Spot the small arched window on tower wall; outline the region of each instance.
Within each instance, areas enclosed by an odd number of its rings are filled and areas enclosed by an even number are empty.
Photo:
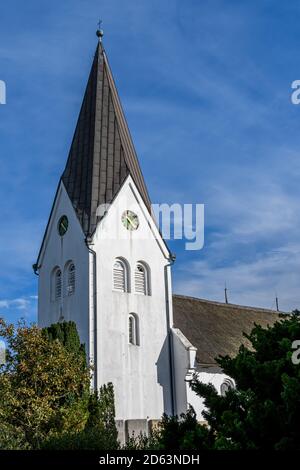
[[[135,292],[144,295],[150,295],[150,272],[148,267],[142,262],[138,262],[135,269]]]
[[[73,262],[70,262],[67,269],[67,277],[66,294],[69,295],[69,296],[74,294],[75,293],[76,275],[75,266]]]
[[[235,388],[234,382],[231,380],[232,379],[226,378],[221,385],[220,390],[221,396],[225,396],[228,391]]]
[[[54,272],[54,287],[53,300],[58,300],[61,298],[62,290],[62,273],[59,267]]]
[[[117,291],[124,292],[128,292],[129,290],[129,269],[126,261],[122,259],[118,258],[117,258],[114,263],[113,268],[113,289]]]
[[[139,320],[137,315],[133,313],[132,312],[129,316],[128,321],[128,326],[129,342],[130,344],[138,346],[139,344]]]

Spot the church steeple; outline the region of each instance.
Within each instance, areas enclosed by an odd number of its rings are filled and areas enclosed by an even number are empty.
[[[151,205],[149,197],[139,164],[114,81],[100,37],[93,62],[67,162],[62,179],[85,234],[90,236],[95,229],[97,222],[96,213],[98,205],[111,202],[120,188],[126,177],[130,174],[138,188],[145,203],[149,210]]]

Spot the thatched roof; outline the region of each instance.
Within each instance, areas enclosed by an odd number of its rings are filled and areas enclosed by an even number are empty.
[[[242,343],[250,347],[249,341],[243,336],[243,332],[250,333],[255,323],[260,325],[265,328],[269,325],[271,325],[279,318],[278,313],[272,310],[222,303],[178,295],[173,295],[174,327],[179,328],[186,337],[197,350],[197,363],[203,365],[211,365],[216,364],[215,358],[220,355],[227,355],[234,356],[238,351],[239,347]]]

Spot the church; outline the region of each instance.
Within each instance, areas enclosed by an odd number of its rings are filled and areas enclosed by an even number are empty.
[[[266,326],[275,322],[278,317],[275,311],[216,302],[173,294],[171,271],[175,259],[161,235],[151,210],[151,202],[102,41],[102,31],[97,31],[98,42],[66,165],[59,182],[35,267],[36,272],[39,276],[38,299],[38,323],[41,328],[60,321],[74,321],[90,362],[93,366],[92,386],[97,389],[103,384],[112,382],[114,386],[117,424],[121,441],[134,431],[147,433],[164,412],[173,415],[185,412],[190,404],[195,408],[199,421],[204,407],[202,401],[190,389],[189,382],[195,372],[204,383],[211,382],[222,395],[234,382],[222,372],[215,359],[219,355],[235,355],[241,343],[247,343],[242,332],[250,332],[255,323]]]

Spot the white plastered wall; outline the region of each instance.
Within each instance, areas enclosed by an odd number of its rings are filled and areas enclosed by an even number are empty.
[[[89,354],[89,255],[84,235],[63,183],[60,183],[56,197],[52,213],[39,258],[39,275],[38,326],[43,327],[55,323],[62,319],[66,321],[75,321],[81,340],[85,345],[88,356]],[[61,299],[55,301],[51,291],[51,280],[53,269],[59,266],[63,275],[62,294]],[[69,261],[73,261],[75,266],[75,293],[72,295],[67,295],[64,269]],[[57,229],[59,220],[62,215],[67,215],[69,223],[68,230],[63,237],[60,236]]]
[[[221,386],[225,379],[230,377],[223,373],[221,369],[217,366],[205,367],[199,367],[196,362],[196,353],[197,349],[193,346],[183,334],[180,329],[174,328],[172,330],[175,368],[176,412],[179,415],[187,411],[189,404],[193,407],[197,415],[197,419],[201,421],[204,419],[202,414],[205,409],[203,398],[198,396],[191,388],[189,382],[195,373],[199,381],[206,384],[211,383],[216,389],[219,394]]]
[[[210,367],[212,368],[199,369],[198,367],[197,373],[197,377],[199,381],[205,384],[212,384],[216,389],[219,394],[220,394],[221,383],[222,384],[226,378],[230,379],[230,377],[223,373],[221,369],[217,367]],[[197,415],[197,420],[201,421],[204,419],[202,414],[205,409],[203,398],[198,396],[190,387],[187,382],[187,403],[191,405],[194,409]]]
[[[170,361],[168,339],[168,316],[166,301],[171,290],[169,268],[167,268],[169,254],[143,202],[131,177],[129,176],[97,228],[91,247],[96,252],[97,290],[97,325],[96,329],[97,353],[96,373],[98,386],[111,381],[114,385],[116,400],[116,419],[159,419],[163,412],[171,413]],[[112,283],[112,272],[114,261],[119,257],[125,259],[129,266],[130,293],[114,291]],[[137,261],[142,261],[148,265],[150,272],[151,295],[136,294],[134,290],[134,271]],[[130,312],[138,316],[140,345],[129,344],[128,329],[128,320]],[[140,224],[138,230],[129,231],[122,225],[121,217],[124,210],[131,210],[138,215]],[[171,298],[169,300],[170,308],[169,315],[172,322]]]

